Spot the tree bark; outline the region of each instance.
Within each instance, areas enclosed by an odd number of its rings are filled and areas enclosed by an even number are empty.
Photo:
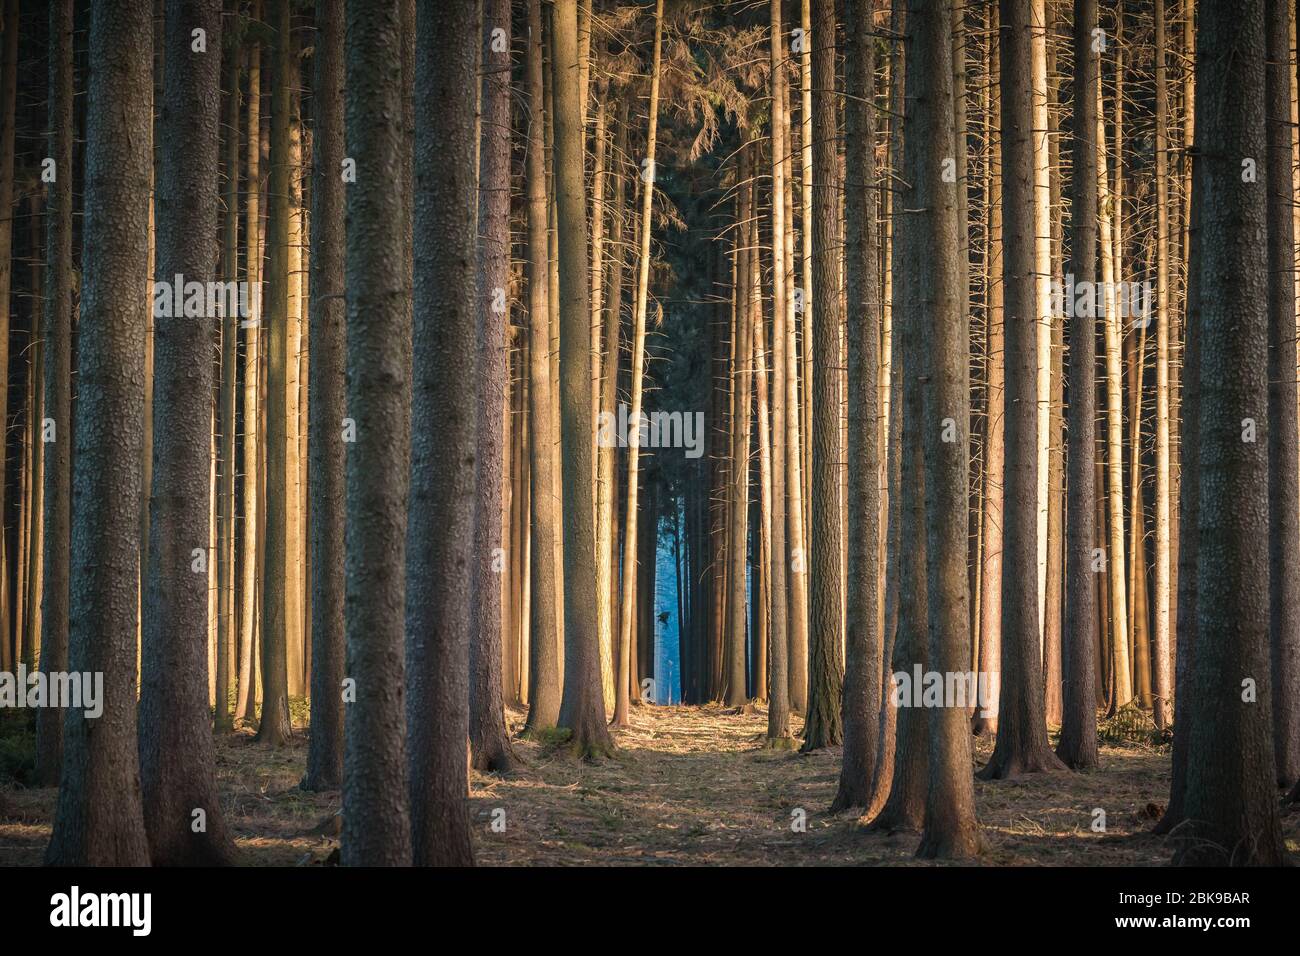
[[[842,743],[841,702],[843,680],[841,547],[839,457],[840,367],[839,344],[842,309],[839,286],[840,229],[835,80],[835,0],[815,0],[812,38],[814,99],[813,128],[815,226],[811,296],[814,306],[811,328],[813,338],[812,522],[809,574],[810,585],[809,685],[804,752]]]
[[[851,99],[846,100],[845,239],[845,277],[847,304],[848,388],[848,565],[846,605],[846,666],[842,702],[843,760],[838,791],[831,811],[867,806],[876,763],[878,719],[881,697],[881,643],[879,606],[880,442],[880,295],[878,265],[875,144],[876,120],[874,104],[875,81],[874,0],[852,15],[847,25],[845,78]]]
[[[486,0],[483,12],[481,126],[479,158],[477,272],[477,443],[474,519],[475,550],[471,604],[470,683],[470,741],[473,767],[479,771],[509,773],[515,763],[505,724],[501,687],[501,605],[502,597],[500,508],[503,459],[501,420],[506,385],[505,338],[508,310],[510,239],[509,232],[511,24],[510,0]],[[504,30],[505,49],[493,38],[496,30]]]
[[[1037,465],[1038,390],[1037,324],[1028,320],[1037,313],[1034,189],[1033,105],[1022,80],[1031,68],[1034,24],[1026,7],[1017,0],[1003,0],[1000,7],[1002,52],[1000,79],[1003,136],[1004,264],[1006,359],[1006,497],[1002,591],[1002,641],[997,740],[990,761],[980,772],[981,779],[1005,779],[1032,772],[1065,769],[1047,745],[1037,591]]]
[[[636,429],[641,421],[645,334],[651,250],[652,206],[654,187],[663,24],[663,0],[656,0],[654,37],[649,93],[647,142],[643,170],[640,246],[632,341],[631,398],[629,412],[630,429]],[[628,437],[627,482],[622,579],[623,588],[620,623],[613,726],[628,727],[628,708],[636,562],[639,447],[631,433]],[[568,477],[567,429],[564,474]],[[566,551],[570,548],[566,513]],[[557,101],[557,137],[561,109]],[[557,67],[557,95],[562,88]],[[585,212],[582,235],[585,247]],[[572,500],[566,489],[565,500]],[[557,166],[557,188],[560,174]],[[568,693],[566,669],[566,698]]]
[[[1268,744],[1270,729],[1268,517],[1268,447],[1247,430],[1268,430],[1268,277],[1257,266],[1266,259],[1267,194],[1243,167],[1242,158],[1266,156],[1265,63],[1265,1],[1209,2],[1204,4],[1196,59],[1198,118],[1212,148],[1203,153],[1202,310],[1200,440],[1201,499],[1198,526],[1198,621],[1191,701],[1193,711],[1187,759],[1185,808],[1188,825],[1177,835],[1176,865],[1282,865],[1284,854],[1275,789],[1275,764]]]
[[[583,166],[583,126],[579,99],[576,0],[557,0],[553,14],[555,131],[554,172],[557,190],[557,235],[559,251],[560,390],[564,519],[564,680],[559,725],[570,730],[569,747],[578,757],[591,758],[612,753],[614,746],[606,730],[599,667],[599,650],[594,588],[594,510],[589,458],[592,452],[590,409],[591,366],[587,269],[588,261]],[[634,355],[638,354],[644,331],[644,310],[638,309],[641,334],[634,339]],[[630,610],[624,612],[625,641],[630,646]],[[629,515],[634,514],[635,484],[629,481]]]
[[[104,674],[103,713],[93,724],[80,712],[68,710],[64,730],[63,773],[46,863],[61,866],[148,865],[150,852],[142,814],[136,729],[136,598],[139,581],[139,516],[132,505],[141,495],[144,352],[147,301],[149,193],[152,141],[150,112],[152,61],[152,29],[150,9],[132,0],[105,0],[92,10],[89,40],[90,71],[87,108],[83,248],[95,256],[96,266],[86,272],[82,290],[83,321],[80,329],[70,581],[69,670]]]
[[[72,241],[74,169],[72,163],[72,144],[75,130],[73,103],[73,42],[74,20],[72,0],[56,0],[49,9],[49,146],[56,177],[47,192],[47,279],[44,353],[45,415],[52,422],[53,438],[46,446],[44,505],[44,580],[41,609],[43,641],[40,667],[45,675],[68,670],[71,455],[72,438],[71,401],[72,287]],[[36,782],[49,787],[58,783],[62,760],[63,710],[51,707],[37,713]],[[7,646],[7,634],[0,628],[0,642]],[[6,659],[0,670],[10,669]]]
[[[324,0],[317,6],[313,88],[314,127],[313,131],[310,330],[312,357],[309,369],[309,421],[311,549],[311,728],[304,790],[340,789],[343,780],[344,740],[343,682],[345,675],[345,498],[346,333],[344,188],[341,173],[344,154],[344,0]]]
[[[1267,144],[1268,310],[1269,320],[1268,383],[1269,603],[1270,661],[1272,672],[1273,739],[1278,787],[1291,787],[1300,777],[1300,455],[1297,431],[1295,268],[1290,112],[1291,92],[1289,5],[1281,0],[1266,0],[1266,50]]]
[[[1062,665],[1063,695],[1062,728],[1056,754],[1071,769],[1088,770],[1097,768],[1096,675],[1097,608],[1094,565],[1096,498],[1096,310],[1099,303],[1095,293],[1097,234],[1097,180],[1087,172],[1096,168],[1097,141],[1089,134],[1097,125],[1097,92],[1100,82],[1100,55],[1092,46],[1099,16],[1097,0],[1074,0],[1074,103],[1073,168],[1085,172],[1072,178],[1071,213],[1072,238],[1070,272],[1076,285],[1090,290],[1083,308],[1076,303],[1069,308],[1069,395],[1065,607]]]
[[[469,496],[438,495],[431,501],[425,486],[432,426],[422,415],[429,390],[426,372],[414,392],[420,403],[412,416],[411,314],[403,305],[404,268],[403,205],[402,71],[388,66],[400,41],[401,4],[348,1],[345,34],[345,150],[356,162],[357,178],[347,189],[346,284],[347,326],[347,411],[356,424],[356,441],[346,456],[345,610],[348,675],[354,681],[355,699],[346,707],[341,849],[344,865],[409,865],[413,843],[424,848],[424,830],[408,817],[406,739],[408,714],[412,725],[410,748],[414,760],[436,759],[425,728],[437,716],[444,733],[454,738],[459,760],[439,764],[442,773],[464,772],[467,725],[457,719],[467,705],[465,615],[441,614],[432,620],[419,616],[422,590],[437,580],[439,590],[464,602],[467,560],[462,555],[459,574],[442,574],[428,562],[422,525],[439,506],[460,510],[435,525],[444,541],[468,547]],[[474,54],[464,39],[475,21],[464,3],[442,5],[446,18],[421,24],[420,56],[436,58],[448,80],[417,114],[435,122],[460,123],[439,139],[438,182],[472,200],[473,170],[465,165],[473,145],[464,143]],[[472,355],[472,324],[466,316],[447,313],[471,302],[470,246],[463,244],[433,257],[417,242],[416,261],[463,269],[466,278],[437,299],[445,327],[461,333],[449,355]],[[463,409],[473,379],[471,373],[455,379],[454,401],[439,404],[439,436],[448,444],[438,455],[452,469],[472,467],[471,444],[454,427],[473,420]],[[428,692],[428,667],[421,652],[440,643],[444,628],[457,634],[453,664],[448,660],[444,677],[462,692],[448,698]],[[415,484],[410,539],[412,589],[406,591],[408,489]],[[410,634],[410,698],[402,700],[404,635]],[[421,300],[418,351],[423,357],[426,301]],[[430,810],[428,798],[415,800],[416,820]],[[422,782],[418,763],[410,772],[413,790]],[[456,43],[434,43],[443,32],[456,34]],[[412,455],[411,432],[420,438]]]

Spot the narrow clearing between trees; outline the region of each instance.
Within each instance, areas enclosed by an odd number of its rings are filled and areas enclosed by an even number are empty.
[[[633,709],[633,729],[616,733],[619,756],[596,765],[582,764],[544,744],[515,740],[521,771],[509,779],[473,773],[471,801],[477,860],[481,865],[809,865],[937,865],[913,859],[917,833],[869,833],[852,813],[831,816],[826,812],[836,792],[840,761],[837,749],[806,755],[761,749],[767,719],[761,710],[742,715],[719,708],[642,706]],[[1173,853],[1165,839],[1148,832],[1166,802],[1169,783],[1168,747],[1103,745],[1098,773],[1040,775],[1017,781],[975,782],[978,814],[989,849],[980,863],[1004,865],[1164,865]],[[218,742],[218,766],[223,802],[244,862],[255,865],[322,865],[337,847],[339,793],[308,794],[298,789],[306,758],[306,738],[300,730],[290,748],[275,752],[256,746],[245,733]],[[55,790],[0,789],[0,865],[39,865],[49,837]],[[1300,850],[1300,812],[1283,815],[1288,849]],[[980,763],[987,759],[993,741],[980,739],[975,746]],[[1105,833],[1092,829],[1099,809],[1105,813]],[[510,711],[511,729],[519,731],[524,714]],[[806,814],[806,830],[793,829],[801,808]]]

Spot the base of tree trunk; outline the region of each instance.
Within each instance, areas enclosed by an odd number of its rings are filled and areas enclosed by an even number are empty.
[[[591,762],[613,757],[617,749],[602,720],[596,727],[578,727],[571,730],[563,729],[559,732],[567,735],[561,748],[580,761]]]
[[[479,748],[473,749],[470,766],[475,771],[482,773],[492,773],[504,777],[512,776],[517,770],[518,762],[507,741],[503,739],[482,744]]]
[[[270,747],[281,747],[287,745],[293,736],[292,724],[288,709],[287,701],[281,700],[278,714],[271,719],[267,719],[265,703],[263,710],[263,718],[258,724],[258,729],[253,742]]]
[[[1064,771],[1069,769],[1048,746],[1034,747],[1026,752],[1010,754],[999,754],[996,749],[989,762],[975,775],[979,780],[1010,780],[1034,773]]]
[[[763,749],[773,751],[783,751],[790,752],[798,749],[798,742],[794,737],[788,736],[782,737],[766,737],[763,744]]]
[[[834,815],[851,809],[866,809],[869,805],[871,796],[869,783],[863,786],[847,786],[841,778],[837,794],[832,803],[829,812]]]
[[[986,846],[978,831],[962,827],[955,833],[938,836],[926,831],[922,833],[921,841],[914,855],[920,859],[969,859],[979,856],[985,852]]]

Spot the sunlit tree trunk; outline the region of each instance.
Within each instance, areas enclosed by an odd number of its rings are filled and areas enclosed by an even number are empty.
[[[629,429],[636,429],[641,419],[646,322],[651,249],[652,205],[654,186],[663,24],[663,0],[657,0],[655,11],[655,34],[652,58],[648,107],[648,128],[643,173],[637,284],[635,294],[633,335],[630,343],[632,359],[631,398],[628,417]],[[622,597],[617,662],[614,726],[627,726],[630,689],[632,632],[635,592],[639,447],[629,434],[622,582]],[[566,548],[571,546],[566,533]],[[579,161],[578,172],[583,168]]]

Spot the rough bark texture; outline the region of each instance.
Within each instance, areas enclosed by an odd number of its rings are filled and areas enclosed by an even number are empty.
[[[843,313],[839,284],[840,229],[835,78],[835,0],[816,0],[811,41],[814,95],[813,130],[815,224],[811,296],[814,306],[812,325],[813,348],[811,517],[810,553],[809,685],[804,752],[842,742],[841,701],[843,679],[840,478],[840,329]]]
[[[1001,78],[1003,146],[1005,337],[1007,407],[1005,457],[1006,488],[1002,601],[1002,670],[999,681],[998,732],[994,753],[980,774],[983,779],[1009,778],[1036,771],[1064,769],[1047,744],[1040,645],[1037,561],[1037,396],[1036,311],[1032,113],[1031,95],[1024,83],[1031,61],[1031,26],[1028,8],[1018,0],[1003,0],[1001,7]]]
[[[1001,155],[1001,98],[997,83],[989,82],[989,168],[987,174],[988,204],[988,236],[986,342],[986,425],[984,437],[984,493],[982,513],[979,618],[977,658],[978,672],[992,677],[1001,673],[1002,580],[1005,488],[1005,330],[1003,312],[1003,253]],[[988,705],[977,710],[972,723],[973,732],[979,735],[997,732],[998,695],[992,682]],[[989,39],[988,74],[991,79],[999,74],[1000,56],[996,40]],[[995,37],[998,19],[996,3],[986,7],[986,24]]]
[[[1194,201],[1202,204],[1202,307],[1198,585],[1198,623],[1191,697],[1193,716],[1188,748],[1185,805],[1187,824],[1178,834],[1175,862],[1185,865],[1281,865],[1284,854],[1276,799],[1274,758],[1269,741],[1271,714],[1269,660],[1268,449],[1258,432],[1268,432],[1268,367],[1267,274],[1256,266],[1266,258],[1267,197],[1262,184],[1243,175],[1242,158],[1265,156],[1264,64],[1265,60],[1264,0],[1218,1],[1204,4],[1197,53],[1198,119],[1213,147],[1204,154],[1203,190]]]
[[[790,570],[787,547],[786,449],[785,436],[787,415],[798,412],[787,408],[785,380],[794,357],[787,355],[787,320],[785,271],[774,270],[773,288],[771,410],[770,469],[772,478],[771,499],[770,585],[769,634],[765,636],[768,641],[768,722],[765,746],[774,749],[789,749],[795,745],[789,729],[792,678],[790,672],[789,611],[791,596],[788,585]],[[771,36],[769,55],[773,69],[774,113],[785,110],[784,74],[775,68],[784,58],[784,40],[780,17],[780,0],[770,0]],[[782,142],[773,147],[773,196],[784,192],[786,164],[782,162]],[[773,233],[779,235],[783,230],[777,223],[784,223],[784,203],[772,202]],[[783,140],[784,125],[773,122],[774,137]],[[784,245],[778,253],[774,243],[773,256],[784,258]]]
[[[530,471],[531,488],[530,619],[529,712],[526,729],[536,732],[557,726],[561,700],[561,683],[556,576],[557,536],[557,510],[563,508],[554,468],[553,395],[551,374],[546,181],[544,157],[544,111],[541,0],[529,0],[529,40],[526,69],[530,96],[531,117],[529,122],[526,172],[528,248],[529,336],[529,446],[532,456]]]
[[[148,865],[149,853],[141,805],[136,729],[136,620],[139,577],[139,515],[132,504],[140,499],[146,299],[151,143],[152,28],[149,8],[133,0],[106,0],[92,9],[88,51],[92,62],[114,65],[90,74],[87,110],[83,251],[82,322],[79,342],[70,585],[69,670],[103,672],[103,714],[93,722],[71,709],[65,720],[63,774],[46,863],[65,866]]]
[[[476,369],[474,91],[477,66],[475,47],[464,40],[480,30],[476,0],[457,0],[438,9],[420,8],[415,85],[416,136],[415,151],[415,381],[412,427],[411,496],[407,606],[407,664],[410,687],[407,716],[410,732],[412,832],[416,865],[466,865],[473,862],[467,805],[468,655],[472,629],[473,508],[476,447],[474,403]]]
[[[311,231],[309,332],[312,354],[309,369],[309,419],[311,555],[311,730],[304,790],[339,789],[343,780],[344,708],[342,701],[345,652],[344,596],[345,470],[346,447],[344,441],[346,340],[344,288],[344,188],[341,173],[344,150],[343,0],[323,0],[317,5],[313,87],[314,108]]]
[[[68,670],[69,560],[72,423],[71,418],[72,273],[72,239],[74,171],[71,158],[74,129],[73,94],[73,0],[57,0],[50,5],[49,116],[50,155],[55,161],[56,180],[47,189],[47,307],[44,326],[45,416],[53,422],[54,440],[45,444],[44,488],[44,582],[40,615],[42,624],[41,670],[47,674]],[[45,786],[57,785],[61,767],[64,711],[49,706],[37,714],[36,781]]]
[[[242,496],[243,517],[240,540],[240,643],[235,721],[252,720],[255,702],[254,653],[259,603],[258,552],[260,445],[258,439],[261,294],[251,299],[250,315],[241,323],[245,331],[242,413]],[[261,289],[260,204],[261,49],[256,40],[250,40],[248,49],[247,128],[246,179],[247,183],[245,245],[245,279],[250,289]],[[261,0],[253,0],[250,15],[255,19],[260,18]]]
[[[257,740],[271,747],[283,746],[292,735],[288,706],[288,649],[294,603],[291,594],[296,551],[289,501],[297,471],[290,469],[289,442],[295,439],[289,424],[290,362],[295,360],[291,344],[290,195],[290,163],[291,88],[298,81],[289,0],[276,0],[271,7],[275,26],[274,80],[271,86],[271,163],[268,186],[267,254],[265,312],[266,324],[266,418],[265,457],[266,477],[265,542],[261,595],[264,602],[260,633],[260,662],[263,693]]]
[[[475,387],[477,407],[477,469],[475,478],[473,591],[471,596],[470,691],[470,737],[473,766],[480,771],[510,772],[514,763],[504,719],[501,685],[501,655],[502,557],[497,553],[502,545],[500,514],[502,496],[503,438],[501,426],[506,384],[505,344],[509,281],[510,61],[511,10],[509,0],[486,0],[483,13],[481,67],[482,81],[479,158],[477,252],[477,371]],[[502,51],[492,35],[502,29],[507,40]]]
[[[1300,779],[1300,453],[1297,449],[1297,418],[1295,276],[1292,173],[1291,74],[1288,61],[1290,6],[1282,0],[1266,0],[1266,92],[1268,269],[1267,304],[1269,319],[1268,368],[1269,621],[1274,751],[1278,786],[1287,788]]]
[[[651,248],[652,217],[663,29],[663,0],[657,0],[648,107],[648,126],[642,192],[637,283],[635,293],[633,333],[630,345],[632,357],[629,420],[633,429],[641,419]],[[629,435],[628,445],[621,611],[618,645],[618,671],[616,676],[614,726],[627,726],[636,561],[639,448]],[[559,98],[564,89],[561,74],[565,64],[557,49],[561,32],[557,22],[556,72],[556,155],[558,160],[560,129],[563,110]],[[565,502],[574,501],[568,491],[571,471],[567,427],[564,436]],[[566,586],[568,581],[568,551],[577,544],[569,534],[569,506],[565,516]],[[564,172],[556,165],[557,192],[564,189]],[[585,212],[581,227],[584,249],[586,244]],[[569,682],[566,656],[565,696],[567,700]],[[576,156],[580,173],[582,138]],[[563,258],[563,230],[561,226],[561,254]],[[561,387],[567,391],[567,376]]]
[[[0,79],[0,422],[8,422],[10,307],[12,275],[12,240],[15,139],[19,20],[19,0],[5,0],[3,63]],[[11,668],[17,663],[17,653],[11,654],[11,611],[9,599],[9,536],[0,531],[0,649],[0,666]],[[0,476],[4,475],[8,442],[0,441]],[[4,507],[7,483],[0,480],[0,516],[7,514]]]
[[[846,665],[842,704],[843,756],[839,787],[832,811],[868,805],[878,746],[877,734],[882,685],[880,674],[882,652],[879,609],[880,439],[879,431],[880,321],[881,305],[878,275],[874,93],[875,51],[873,31],[874,0],[853,13],[848,23],[845,77],[851,99],[846,101],[845,273],[847,302],[848,400],[848,563],[846,606]]]
[[[347,673],[355,682],[355,700],[346,706],[341,851],[345,865],[403,865],[411,863],[412,829],[408,820],[403,641],[408,630],[417,649],[435,639],[432,627],[405,622],[408,479],[420,475],[434,433],[451,442],[454,403],[439,408],[442,429],[414,426],[422,442],[411,456],[411,319],[404,305],[404,242],[396,223],[403,222],[401,71],[390,66],[400,40],[400,3],[348,0],[345,31],[346,151],[356,161],[357,179],[347,187],[346,288],[347,320],[347,409],[356,424],[356,442],[347,452],[345,598]],[[452,105],[473,96],[469,70],[447,70],[447,87],[422,114],[432,124],[461,114]],[[443,24],[445,31],[459,31],[453,48],[433,51],[427,37],[420,52],[448,64],[474,58],[464,39],[472,17],[460,9]],[[457,590],[466,568],[447,581],[434,580],[419,562],[423,537],[412,532],[414,558],[411,577],[419,586]],[[449,733],[455,733],[455,711],[466,706],[458,695],[451,704],[440,700],[438,712],[411,704],[423,722],[435,720]],[[461,183],[462,165],[443,162],[437,183],[455,182],[472,195],[472,168]],[[445,497],[429,503],[420,490],[410,513],[425,519],[435,504],[452,505]],[[411,699],[423,694],[424,670],[417,659],[411,663]],[[425,262],[469,265],[471,253],[467,247],[461,255],[424,256]],[[441,449],[437,460],[461,466],[463,446]],[[442,524],[439,534],[468,547],[456,524]],[[412,754],[428,756],[417,721],[411,743]],[[445,771],[463,767],[466,726],[461,724],[457,742],[461,759]],[[466,147],[443,143],[444,156],[464,156]],[[448,294],[437,302],[444,315],[457,300]],[[448,667],[447,679],[464,674],[464,663]],[[471,394],[468,378],[461,378],[459,401]],[[467,525],[470,500],[455,501]],[[472,322],[466,350],[452,355],[472,355]],[[466,647],[461,643],[453,659],[464,662]],[[446,327],[460,329],[464,323],[445,318]],[[467,695],[463,676],[456,686]],[[444,619],[443,627],[464,626]]]
[[[140,723],[140,764],[144,814],[153,863],[210,865],[227,861],[231,850],[215,785],[215,757],[208,706],[209,517],[211,453],[210,414],[214,366],[210,356],[217,334],[217,315],[154,316],[154,434],[149,552],[142,620]],[[158,281],[210,282],[217,278],[217,166],[219,145],[221,0],[170,0],[165,16],[166,74],[162,108],[160,175],[156,192]],[[204,29],[212,55],[191,51],[193,29]]]
[[[913,0],[909,14],[914,47],[908,61],[908,89],[915,92],[914,108],[907,114],[905,136],[914,135],[921,160],[914,168],[918,248],[926,250],[931,281],[925,283],[914,313],[928,359],[912,366],[912,374],[921,376],[927,557],[928,653],[930,670],[949,675],[964,672],[968,667],[970,622],[967,569],[969,410],[969,342],[962,311],[961,267],[958,242],[958,188],[943,179],[943,164],[931,161],[933,156],[952,156],[959,147],[953,128],[952,0]],[[928,707],[929,776],[921,841],[916,855],[927,858],[967,858],[981,851],[981,839],[975,817],[970,735],[965,701],[943,700],[940,707]]]
[[[564,683],[559,725],[571,731],[569,746],[580,756],[591,757],[612,752],[614,746],[606,728],[600,677],[594,565],[595,550],[593,496],[590,478],[593,426],[590,399],[591,366],[587,268],[588,260],[583,168],[583,126],[579,99],[576,0],[557,0],[553,17],[554,28],[555,172],[559,258],[560,368],[560,397],[564,515]]]
[[[1063,723],[1056,754],[1069,767],[1080,771],[1097,767],[1096,682],[1095,660],[1098,621],[1093,552],[1095,546],[1096,480],[1096,297],[1091,295],[1085,307],[1074,306],[1069,321],[1068,497],[1066,539],[1066,602],[1063,638]],[[1091,48],[1098,17],[1097,0],[1075,0],[1073,37],[1075,130],[1073,137],[1073,168],[1088,171],[1096,168],[1096,93],[1100,78],[1099,53]],[[1069,270],[1076,284],[1095,282],[1097,239],[1097,181],[1091,174],[1073,177],[1071,201],[1072,250]]]

